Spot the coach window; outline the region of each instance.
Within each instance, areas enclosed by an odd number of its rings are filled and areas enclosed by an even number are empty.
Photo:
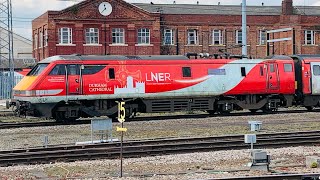
[[[109,68],[109,79],[115,79],[115,73],[114,68]]]
[[[263,76],[264,75],[263,68],[264,67],[260,66],[260,76]]]
[[[189,67],[182,67],[183,77],[191,77],[191,68]]]
[[[49,75],[65,75],[65,65],[63,65],[59,64],[61,65],[56,65],[52,70]]]
[[[270,64],[269,68],[270,66],[270,72],[275,72],[274,65],[275,64]]]
[[[320,66],[318,65],[314,65],[313,68],[313,74],[316,76],[320,76]]]
[[[245,77],[246,75],[246,71],[245,67],[241,67],[241,76]]]
[[[82,69],[82,74],[85,75],[90,75],[95,74],[99,72],[107,66],[103,65],[85,65],[83,71]]]
[[[293,72],[293,68],[292,64],[284,64],[284,72]]]

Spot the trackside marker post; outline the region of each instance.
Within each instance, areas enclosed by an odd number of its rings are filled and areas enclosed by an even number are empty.
[[[123,132],[126,132],[127,130],[127,128],[125,128],[124,129],[123,124],[125,120],[125,106],[124,108],[125,102],[118,102],[118,120],[121,124],[121,127],[117,127],[117,131],[120,131],[121,133],[121,143],[120,160],[120,177],[124,176],[123,175]]]

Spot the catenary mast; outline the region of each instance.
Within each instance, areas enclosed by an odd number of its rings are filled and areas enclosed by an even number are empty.
[[[12,5],[11,0],[1,0],[0,5],[0,68],[1,66],[0,73],[0,98],[3,99],[10,98],[12,95],[12,90],[14,83],[14,70],[13,49],[13,42],[12,21]],[[9,69],[9,73],[8,74],[4,73],[5,69]]]

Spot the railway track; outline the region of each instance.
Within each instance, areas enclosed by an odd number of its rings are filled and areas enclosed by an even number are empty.
[[[150,140],[136,140],[124,141],[123,154],[126,158],[138,157],[156,155],[174,154],[196,152],[200,152],[221,150],[242,149],[249,148],[249,145],[244,143],[244,135],[231,135],[229,136],[203,137],[189,138],[152,139]],[[40,148],[20,149],[0,152],[0,166],[8,166],[22,164],[29,164],[48,163],[62,161],[89,160],[107,158],[111,159],[119,157],[120,147],[120,142],[114,142],[112,143],[86,145],[79,145],[57,146],[45,148]],[[255,144],[255,148],[296,146],[305,145],[320,144],[320,131],[312,131],[310,132],[278,133],[274,134],[261,134],[257,135],[257,144]]]
[[[197,114],[177,115],[156,116],[140,117],[136,117],[132,119],[127,119],[127,121],[142,121],[161,120],[169,120],[180,119],[199,118],[218,117],[239,116],[261,115],[267,115],[267,114],[260,112],[253,113],[249,112],[234,112],[227,115],[221,115]],[[48,126],[65,125],[72,125],[89,124],[92,122],[91,121],[87,119],[83,119],[85,120],[79,120],[71,122],[35,122],[9,123],[0,123],[0,129],[8,129],[13,128],[30,127]],[[308,112],[305,110],[287,110],[283,111],[278,111],[273,113],[282,114],[299,113],[303,113]],[[300,122],[308,122],[308,120],[304,120]],[[320,112],[320,110],[315,110],[315,112]],[[247,124],[247,122],[243,122],[242,124]]]
[[[313,180],[320,179],[320,174],[313,173],[315,174],[279,174],[275,175],[259,176],[254,176],[242,177],[224,178],[215,178],[215,180]],[[210,180],[212,179],[207,179]]]

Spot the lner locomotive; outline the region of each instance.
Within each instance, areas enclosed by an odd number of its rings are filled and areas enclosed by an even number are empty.
[[[14,106],[17,113],[56,119],[58,121],[67,121],[74,120],[80,117],[109,116],[114,118],[117,114],[117,101],[125,101],[126,115],[133,116],[137,113],[188,111],[196,110],[205,111],[211,114],[218,113],[228,113],[234,110],[248,109],[253,112],[260,110],[267,112],[274,111],[281,107],[289,107],[295,105],[303,106],[310,110],[319,105],[320,95],[320,57],[306,56],[275,56],[264,59],[241,59],[219,58],[190,59],[185,56],[119,56],[115,55],[99,56],[63,55],[48,58],[39,62],[13,89],[13,97],[7,106]]]

